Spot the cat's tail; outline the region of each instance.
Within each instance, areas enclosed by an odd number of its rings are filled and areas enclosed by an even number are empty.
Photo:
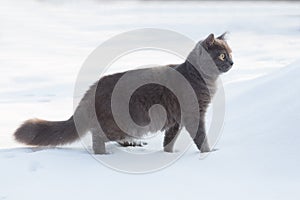
[[[18,128],[14,134],[16,141],[29,145],[40,146],[55,146],[73,142],[79,139],[79,135],[77,132],[73,118],[72,116],[69,120],[65,121],[48,121],[36,119],[27,120]]]

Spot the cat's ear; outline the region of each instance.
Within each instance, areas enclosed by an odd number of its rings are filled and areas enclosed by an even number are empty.
[[[217,39],[224,40],[226,39],[227,32],[224,32],[223,34],[217,37]]]
[[[214,43],[215,42],[215,38],[213,33],[212,33],[202,42],[204,42],[204,46],[207,48],[211,47]]]

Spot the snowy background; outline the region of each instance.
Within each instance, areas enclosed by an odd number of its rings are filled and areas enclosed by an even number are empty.
[[[131,2],[73,1],[36,1],[0,0],[0,7],[0,185],[0,200],[31,199],[121,199],[237,199],[299,199],[300,167],[300,100],[300,3],[282,2],[233,2],[229,3],[199,2]],[[191,147],[179,160],[169,167],[155,173],[136,175],[117,172],[100,164],[88,154],[80,144],[54,149],[32,149],[13,142],[12,133],[22,121],[34,117],[51,120],[65,120],[73,113],[73,93],[76,77],[84,60],[99,44],[117,34],[134,29],[147,27],[169,29],[183,34],[197,41],[202,39],[210,33],[220,34],[226,31],[230,32],[229,43],[232,48],[235,63],[233,69],[222,77],[226,94],[226,116],[222,136],[214,152],[204,159],[200,159],[195,146]],[[176,63],[178,58],[153,52],[146,52],[124,60],[118,71],[128,70],[133,65]],[[124,161],[118,154],[111,154],[109,159]],[[161,148],[161,144],[155,145]]]

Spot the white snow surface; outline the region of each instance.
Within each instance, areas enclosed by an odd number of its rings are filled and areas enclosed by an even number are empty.
[[[147,199],[260,199],[264,200],[289,199],[300,199],[299,185],[300,181],[300,122],[300,57],[300,3],[282,2],[226,2],[153,2],[123,1],[110,2],[77,0],[73,1],[31,1],[3,0],[0,7],[0,106],[1,113],[0,128],[0,200],[35,199]],[[34,117],[51,120],[64,120],[73,114],[73,91],[77,74],[86,57],[102,42],[119,33],[129,30],[146,27],[170,29],[186,35],[196,41],[201,39],[212,32],[218,34],[229,30],[229,43],[232,48],[235,63],[233,69],[222,76],[226,97],[226,115],[222,136],[212,153],[200,160],[200,154],[194,145],[178,160],[170,166],[156,172],[136,175],[116,171],[105,166],[93,158],[79,143],[58,148],[31,148],[15,143],[12,136],[14,131],[22,121]],[[123,71],[144,64],[162,64],[180,62],[175,56],[146,51],[121,60],[113,71]],[[160,140],[154,140],[154,144],[139,148],[135,151],[152,151],[152,147],[161,148],[159,153],[163,154]],[[113,152],[104,158],[126,163],[120,153]]]

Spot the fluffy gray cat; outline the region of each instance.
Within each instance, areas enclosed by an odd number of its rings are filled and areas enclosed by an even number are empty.
[[[36,119],[29,120],[25,122],[18,128],[14,134],[16,140],[29,145],[40,146],[55,146],[73,142],[88,132],[92,132],[93,148],[95,154],[106,154],[105,143],[111,141],[116,141],[125,146],[137,144],[130,142],[132,138],[139,138],[150,132],[165,131],[163,146],[166,152],[172,152],[177,137],[182,127],[185,127],[192,137],[195,144],[202,153],[211,151],[206,138],[205,125],[205,113],[216,90],[216,81],[219,75],[227,71],[232,67],[233,63],[231,56],[231,50],[225,40],[225,34],[216,38],[211,33],[206,39],[197,43],[195,47],[188,56],[184,63],[176,65],[170,65],[152,68],[134,70],[126,72],[110,75],[103,77],[88,90],[80,102],[72,117],[65,121],[48,121]],[[184,111],[181,106],[177,96],[165,86],[157,83],[148,83],[136,89],[132,94],[128,105],[130,117],[139,126],[129,126],[126,131],[119,127],[113,112],[112,105],[113,92],[117,84],[125,74],[129,76],[147,77],[156,74],[160,74],[176,89],[183,94],[184,92],[180,84],[169,72],[170,69],[180,73],[189,83],[193,90],[196,97],[198,117],[194,118],[192,117],[182,120],[182,115]],[[164,109],[164,113],[159,109],[151,109],[156,105],[161,105]],[[196,132],[193,133],[192,127],[197,123]],[[126,85],[122,91],[126,91]],[[118,109],[122,112],[122,106]],[[182,98],[189,98],[187,95]]]

